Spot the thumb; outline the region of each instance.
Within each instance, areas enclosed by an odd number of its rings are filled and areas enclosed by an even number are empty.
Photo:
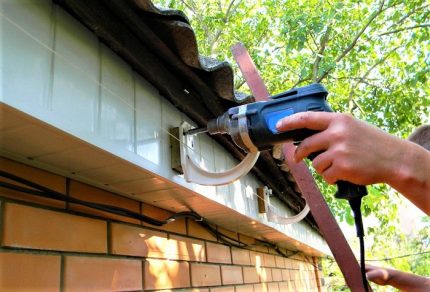
[[[380,285],[386,285],[389,278],[389,276],[388,271],[387,271],[383,269],[375,269],[377,270],[372,270],[366,273],[366,276],[368,280]]]

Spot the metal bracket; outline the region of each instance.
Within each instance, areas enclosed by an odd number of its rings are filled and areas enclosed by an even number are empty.
[[[193,127],[184,121],[179,128],[180,152],[182,169],[184,174],[184,177],[187,182],[191,182],[203,185],[208,185],[213,186],[229,184],[247,174],[255,164],[259,156],[259,152],[248,153],[245,158],[237,165],[229,170],[217,173],[208,171],[201,168],[192,158],[189,152],[189,142],[187,136],[183,133],[189,130]]]

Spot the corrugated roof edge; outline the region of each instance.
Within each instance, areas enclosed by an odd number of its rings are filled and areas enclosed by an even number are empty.
[[[145,12],[160,16],[156,19],[152,19],[154,25],[154,29],[161,33],[157,35],[166,43],[171,43],[170,47],[182,60],[185,64],[193,68],[205,71],[209,74],[207,81],[221,98],[239,103],[243,103],[252,100],[252,96],[241,92],[234,91],[234,73],[230,63],[226,61],[222,61],[209,57],[200,55],[196,38],[194,31],[190,24],[190,21],[182,11],[166,8],[159,7],[155,5],[149,0],[128,0],[139,9]]]

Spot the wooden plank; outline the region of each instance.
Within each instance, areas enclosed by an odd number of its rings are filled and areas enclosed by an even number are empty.
[[[316,184],[309,170],[304,162],[296,163],[293,160],[295,146],[289,142],[283,145],[283,153],[287,164],[304,197],[310,208],[311,212],[317,223],[319,228],[327,242],[345,278],[347,284],[352,291],[365,291],[361,276],[360,267],[353,253]],[[232,51],[235,58],[238,63],[244,77],[254,96],[257,101],[267,101],[270,95],[252,60],[243,44],[240,43],[233,46]]]

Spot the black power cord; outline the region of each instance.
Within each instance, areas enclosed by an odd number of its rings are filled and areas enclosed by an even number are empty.
[[[1,176],[27,186],[29,187],[24,187],[2,181],[0,181],[0,186],[21,192],[52,199],[77,204],[118,215],[124,216],[142,221],[149,224],[157,226],[161,226],[180,218],[191,218],[197,221],[203,221],[203,218],[196,213],[191,211],[182,212],[174,214],[164,220],[160,220],[131,211],[120,207],[98,203],[90,202],[71,197],[55,191],[15,175],[0,170],[0,176]]]
[[[360,196],[361,197],[352,198],[348,200],[354,215],[356,231],[357,237],[359,238],[360,250],[360,263],[361,275],[364,288],[366,292],[368,292],[369,291],[368,286],[369,288],[368,283],[366,275],[365,264],[365,256],[364,233],[364,229],[363,225],[361,209],[361,205],[362,197]]]

